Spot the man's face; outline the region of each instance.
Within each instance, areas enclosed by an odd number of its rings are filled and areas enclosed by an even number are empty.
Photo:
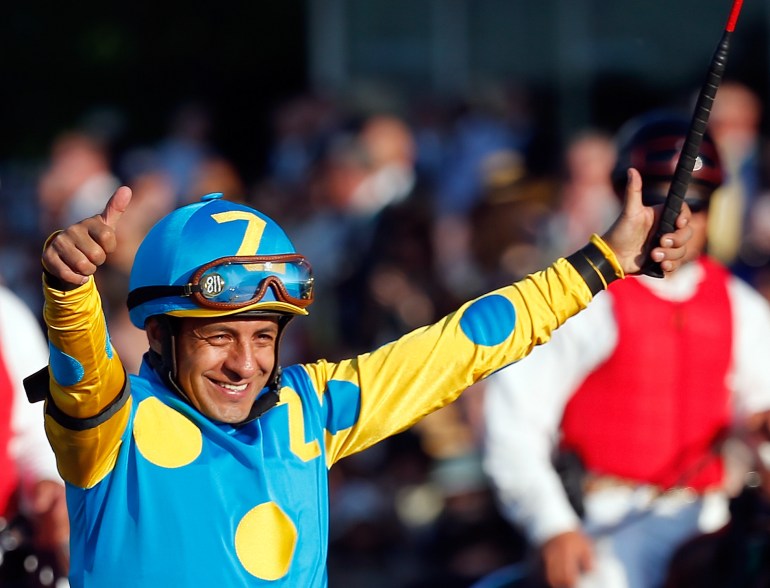
[[[202,414],[216,421],[227,423],[237,423],[246,419],[258,394],[266,385],[275,365],[276,345],[279,331],[276,319],[245,317],[189,318],[182,318],[176,341],[177,371],[177,381],[192,403]]]

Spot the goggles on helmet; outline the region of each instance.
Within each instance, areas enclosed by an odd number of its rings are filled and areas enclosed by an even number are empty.
[[[129,309],[154,299],[172,296],[191,297],[199,307],[220,310],[236,310],[262,301],[269,288],[274,293],[275,299],[304,309],[313,302],[313,282],[312,269],[308,261],[299,254],[264,256],[234,256],[218,258],[204,265],[194,272],[187,284],[176,286],[146,286],[138,288],[129,293],[127,302]]]

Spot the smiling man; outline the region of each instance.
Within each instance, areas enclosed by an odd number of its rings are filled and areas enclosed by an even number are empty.
[[[425,415],[456,399],[468,386],[525,355],[613,280],[636,271],[649,254],[669,273],[679,265],[691,234],[687,209],[678,220],[678,228],[651,251],[645,244],[654,224],[655,210],[641,204],[641,177],[631,173],[625,211],[603,239],[595,235],[583,250],[524,280],[467,303],[451,315],[372,352],[348,360],[279,367],[280,337],[291,318],[305,314],[313,299],[313,278],[309,262],[297,253],[281,228],[262,213],[212,194],[161,219],[142,241],[132,267],[127,304],[134,325],[147,331],[149,347],[138,375],[128,377],[113,349],[92,275],[116,246],[115,228],[132,197],[126,186],[115,193],[102,213],[51,236],[43,250],[45,313],[50,342],[50,359],[46,382],[46,429],[67,487],[71,527],[71,583],[73,587],[206,586],[325,587],[328,534],[328,469],[338,461],[412,425]]]
[[[219,319],[183,319],[179,320],[177,379],[181,390],[185,390],[189,400],[196,409],[216,420],[225,423],[239,423],[247,418],[259,392],[263,390],[276,365],[276,348],[279,330],[278,320],[265,316],[263,320],[252,318],[232,318],[226,321]],[[156,320],[151,320],[147,328],[151,348],[160,355],[163,341],[163,331]]]

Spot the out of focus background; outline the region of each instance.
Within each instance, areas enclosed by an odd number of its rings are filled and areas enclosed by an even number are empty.
[[[444,315],[469,297],[521,277],[584,244],[591,232],[601,232],[618,209],[608,176],[615,160],[615,135],[626,120],[654,108],[690,110],[729,15],[729,0],[568,0],[283,0],[279,2],[192,1],[47,3],[33,0],[5,5],[0,18],[0,279],[41,314],[39,252],[51,231],[101,211],[115,187],[125,182],[135,190],[135,200],[120,226],[120,248],[99,275],[114,344],[130,370],[135,370],[146,346],[144,334],[129,325],[124,303],[133,251],[152,223],[173,208],[215,191],[263,210],[281,224],[314,266],[319,290],[310,317],[293,323],[284,345],[284,363],[363,352]],[[345,462],[332,471],[330,578],[331,586],[462,587],[521,557],[523,541],[499,516],[478,460],[481,393],[470,392],[458,403],[431,416],[414,429]],[[762,292],[770,291],[770,206],[767,194],[766,117],[770,63],[770,3],[746,0],[731,46],[727,72],[712,117],[713,132],[738,179],[737,219],[715,230],[713,253]]]
[[[635,2],[483,0],[289,0],[272,4],[225,1],[217,3],[136,1],[129,6],[88,1],[67,8],[34,1],[7,7],[0,22],[0,46],[3,52],[2,158],[42,155],[54,132],[99,115],[113,114],[111,138],[123,144],[157,140],[167,131],[171,114],[184,103],[200,101],[217,123],[210,137],[253,176],[265,172],[264,160],[273,114],[280,104],[305,92],[319,92],[352,109],[399,108],[406,114],[429,100],[447,105],[459,100],[480,99],[495,88],[519,89],[537,98],[537,112],[559,136],[589,123],[618,124],[637,109],[687,93],[699,84],[730,9],[728,0],[704,3],[693,0]],[[729,69],[764,88],[768,63],[767,30],[770,19],[766,2],[746,0],[729,60]]]

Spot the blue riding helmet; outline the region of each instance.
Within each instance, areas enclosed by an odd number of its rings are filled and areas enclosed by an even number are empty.
[[[305,308],[312,303],[313,278],[309,263],[297,253],[287,235],[273,220],[252,208],[222,199],[222,193],[213,193],[202,197],[200,202],[181,207],[161,219],[148,233],[138,249],[130,275],[128,304],[131,323],[143,330],[147,318],[157,314],[184,317],[213,317],[255,312],[291,315],[307,315]]]

